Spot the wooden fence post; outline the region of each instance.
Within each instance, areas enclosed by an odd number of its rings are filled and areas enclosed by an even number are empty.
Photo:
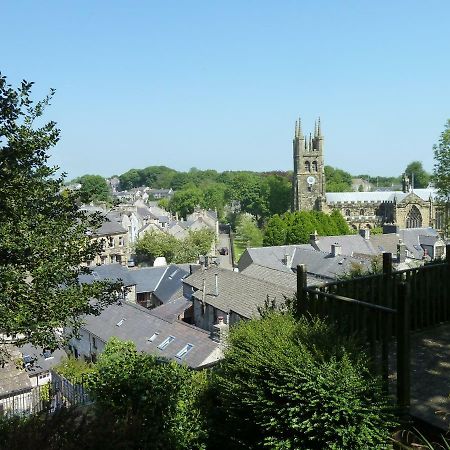
[[[400,414],[404,416],[409,413],[410,399],[410,311],[410,288],[408,283],[402,282],[398,284],[397,322],[397,404],[400,410]]]
[[[302,316],[306,311],[306,294],[304,290],[307,285],[307,274],[306,265],[302,264],[297,265],[297,298],[296,311],[298,317]]]
[[[384,275],[388,275],[392,273],[392,253],[385,252],[382,254],[383,260],[383,273]]]

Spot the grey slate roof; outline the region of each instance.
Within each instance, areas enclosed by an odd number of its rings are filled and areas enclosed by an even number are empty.
[[[154,290],[154,295],[163,303],[165,303],[172,299],[181,295],[182,291],[182,281],[189,273],[189,272],[176,265],[169,265],[158,285],[155,291]]]
[[[170,322],[173,322],[188,309],[192,307],[192,302],[184,297],[180,296],[165,303],[153,309],[151,313],[160,318]]]
[[[91,268],[92,272],[90,275],[80,275],[79,279],[80,283],[91,283],[96,280],[101,280],[99,281],[108,280],[115,281],[121,279],[125,287],[126,286],[131,286],[137,284],[134,280],[130,275],[130,271],[125,267],[120,264],[105,264],[97,266]]]
[[[103,217],[105,217],[104,221],[100,227],[93,233],[98,236],[103,236],[115,234],[122,234],[128,231],[122,226],[121,221],[121,216],[119,212],[115,211],[111,211]]]
[[[57,349],[50,353],[50,358],[45,358],[43,349],[39,347],[36,347],[30,344],[26,344],[19,349],[24,357],[29,356],[33,359],[33,363],[26,367],[26,370],[29,376],[36,375],[48,371],[59,364],[67,355],[65,351],[61,349]]]
[[[311,279],[312,284],[317,284],[317,278],[321,278],[330,280],[343,275],[351,269],[353,264],[361,265],[368,267],[370,262],[366,259],[343,255],[336,257],[332,257],[330,252],[317,251],[308,244],[303,245],[277,246],[270,247],[248,248],[243,254],[239,262],[239,268],[244,274],[246,269],[253,264],[280,271],[290,273],[295,269],[298,264],[305,264],[307,267],[307,272]],[[287,257],[287,264],[283,264],[283,258]]]
[[[356,254],[361,255],[368,255],[373,256],[382,254],[384,252],[388,252],[396,254],[397,248],[398,238],[395,234],[371,235],[369,239],[365,239],[361,235],[358,234],[354,235],[324,236],[319,236],[317,240],[314,244],[320,251],[330,253],[332,244],[341,244],[342,254],[351,256]]]
[[[431,236],[438,237],[439,235],[435,229],[431,228],[411,228],[407,229],[399,229],[399,235],[402,240],[405,244],[409,253],[409,256],[415,259],[422,259],[424,255],[424,251],[420,244],[421,244],[421,236]]]
[[[19,350],[15,349],[8,349],[10,353],[10,359],[6,361],[5,365],[2,367],[0,364],[0,396],[6,395],[19,390],[31,390],[31,383],[29,377],[23,368],[17,366],[15,361],[21,361],[22,356]]]
[[[292,287],[282,286],[276,284],[261,280],[232,271],[219,268],[210,268],[198,270],[184,280],[184,283],[192,287],[197,291],[192,295],[199,300],[202,300],[203,294],[203,281],[205,281],[205,302],[218,309],[225,312],[233,311],[245,318],[250,318],[258,315],[257,306],[263,306],[268,296],[271,299],[275,298],[280,303],[284,301],[284,297],[292,298],[295,291]],[[218,274],[218,295],[215,295],[215,275]]]
[[[333,280],[348,273],[355,265],[362,266],[368,269],[370,266],[370,261],[353,257],[346,255],[341,255],[334,257],[329,252],[322,252],[311,249],[297,249],[291,264],[293,268],[300,264],[305,264],[306,266],[307,273],[324,279]]]
[[[404,193],[400,191],[390,191],[360,192],[352,192],[330,193],[325,194],[327,203],[348,202],[374,202],[395,201],[399,202],[412,193]],[[420,197],[423,201],[429,201],[430,196],[434,199],[437,195],[436,189],[430,188],[426,188],[424,189],[414,189],[413,193]]]
[[[136,285],[136,293],[154,292],[161,280],[163,276],[167,269],[167,267],[148,267],[144,268],[136,268],[128,271],[129,277],[133,280]]]
[[[218,350],[218,343],[210,340],[210,333],[180,321],[167,321],[154,314],[154,310],[149,310],[138,305],[124,302],[120,304],[113,304],[104,309],[99,316],[86,316],[82,328],[87,330],[106,343],[113,335],[123,340],[130,340],[134,342],[138,351],[144,352],[174,360],[179,363],[184,363],[193,368],[199,367],[209,356]],[[194,346],[181,360],[175,356],[188,343]],[[176,338],[163,351],[157,347],[169,336]],[[155,333],[159,333],[153,342],[148,341]]]

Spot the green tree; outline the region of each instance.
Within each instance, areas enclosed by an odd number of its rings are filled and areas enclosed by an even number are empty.
[[[262,232],[258,227],[255,220],[251,215],[247,214],[241,214],[237,220],[236,229],[236,240],[244,247],[258,247],[262,246],[263,240],[263,236]]]
[[[434,186],[437,190],[439,196],[442,201],[449,202],[450,196],[450,118],[446,124],[444,130],[441,134],[438,144],[434,145],[433,149],[434,153],[435,163],[433,173],[433,182]]]
[[[288,227],[285,220],[284,220],[277,214],[276,214],[270,218],[265,226],[263,244],[265,246],[278,246],[286,244],[287,231]]]
[[[145,233],[142,237],[140,237],[136,243],[135,248],[138,259],[142,261],[146,261],[152,264],[157,257],[165,257],[167,262],[172,263],[178,250],[179,243],[175,237],[164,232],[160,231],[150,231]]]
[[[327,192],[344,192],[352,190],[352,177],[349,173],[344,171],[340,169],[334,168],[330,166],[325,166],[324,171],[325,171],[326,189]]]
[[[291,184],[289,180],[285,177],[277,175],[270,175],[264,180],[268,186],[268,196],[267,200],[268,206],[268,213],[271,215],[278,214],[282,214],[287,211],[290,207],[291,195]]]
[[[36,129],[33,125],[41,120],[45,107],[49,104],[53,91],[42,101],[33,104],[31,97],[32,83],[23,81],[20,87],[15,89],[8,85],[5,77],[0,75],[0,209],[2,213],[0,219],[0,323],[1,336],[17,336],[16,344],[20,345],[27,342],[46,348],[55,348],[62,344],[56,329],[68,325],[76,329],[83,314],[97,313],[101,308],[115,299],[120,291],[120,285],[96,281],[89,285],[79,286],[79,274],[89,272],[89,268],[81,268],[80,264],[94,259],[101,249],[101,244],[92,242],[88,232],[99,227],[103,219],[98,215],[89,215],[77,208],[77,194],[63,189],[63,178],[55,176],[58,168],[47,166],[48,152],[59,140],[59,131],[54,122],[49,122]]]
[[[77,180],[81,185],[79,192],[81,200],[86,203],[93,202],[101,201],[106,202],[110,200],[110,193],[108,185],[105,179],[99,175],[85,175],[77,179]]]
[[[206,388],[206,373],[191,371],[185,366],[146,354],[137,352],[134,343],[113,338],[108,341],[95,366],[95,371],[89,374],[88,382],[89,390],[95,399],[98,413],[109,412],[121,420],[132,414],[140,423],[138,441],[139,445],[134,448],[171,449],[177,450],[204,449],[207,433],[200,403],[201,395]]]
[[[195,187],[186,187],[185,189],[175,192],[169,202],[169,208],[172,213],[178,213],[182,217],[186,218],[187,215],[193,212],[195,208],[201,205],[203,201],[203,192],[199,188]]]
[[[370,373],[368,360],[363,351],[352,341],[341,338],[338,332],[320,320],[303,318],[297,321],[288,313],[267,312],[262,319],[242,322],[231,329],[224,361],[220,365],[215,379],[217,396],[216,405],[218,412],[216,417],[217,429],[215,434],[219,443],[228,438],[230,449],[260,449],[264,448],[285,449],[379,449],[386,448],[392,423],[392,415],[386,399],[381,392],[379,381]]]
[[[139,170],[135,169],[130,169],[130,170],[123,174],[119,176],[121,190],[126,190],[131,189],[135,187],[141,186],[142,184],[141,174]]]
[[[430,174],[423,169],[422,162],[418,161],[413,161],[406,166],[405,173],[410,177],[411,183],[414,178],[414,188],[425,188],[428,186],[430,179]]]

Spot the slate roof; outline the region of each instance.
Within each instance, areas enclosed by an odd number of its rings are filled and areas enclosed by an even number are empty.
[[[121,224],[121,216],[116,212],[111,212],[105,215],[105,220],[100,227],[96,230],[94,234],[98,236],[103,236],[115,234],[123,234],[128,232]]]
[[[289,272],[262,266],[258,264],[252,264],[244,269],[241,273],[247,276],[261,280],[270,282],[278,285],[287,287],[295,291],[297,286],[297,277],[293,270]],[[308,274],[307,279],[307,285],[309,286],[323,283],[324,281]]]
[[[318,240],[313,243],[320,251],[330,253],[332,244],[340,243],[342,254],[351,256],[356,254],[361,255],[369,255],[374,256],[382,254],[384,252],[388,252],[396,254],[397,250],[398,236],[391,234],[370,235],[370,239],[366,239],[359,234],[351,235],[327,236],[318,236]]]
[[[50,357],[46,358],[44,355],[44,350],[40,347],[36,347],[30,344],[26,344],[20,348],[23,357],[28,356],[32,358],[33,362],[26,367],[26,371],[30,376],[39,374],[48,371],[59,364],[61,360],[67,357],[67,355],[65,351],[61,349],[57,349],[49,354]]]
[[[148,267],[144,268],[136,268],[128,271],[129,277],[133,280],[136,285],[136,293],[154,292],[161,280],[163,276],[167,269],[167,267]]]
[[[210,339],[210,333],[181,321],[167,321],[156,315],[153,311],[135,304],[124,302],[120,304],[113,304],[104,309],[99,316],[85,316],[83,328],[96,336],[105,343],[113,336],[123,340],[130,340],[135,343],[137,350],[174,360],[179,363],[184,363],[193,368],[200,367],[205,360],[218,350],[218,343]],[[181,359],[176,357],[177,353],[189,343],[195,346]],[[163,351],[157,347],[170,336],[175,338]],[[148,341],[155,333],[159,333],[152,342]]]
[[[188,309],[192,307],[192,302],[184,297],[180,296],[171,300],[164,304],[152,309],[152,314],[160,318],[170,322],[173,322]]]
[[[295,253],[291,264],[293,268],[300,264],[305,264],[306,266],[307,273],[325,279],[333,280],[348,273],[355,265],[360,265],[366,268],[370,268],[370,261],[345,255],[341,255],[333,257],[329,252],[323,252],[310,249],[298,249]]]
[[[282,302],[285,297],[292,297],[295,291],[295,289],[261,280],[236,272],[224,269],[212,267],[198,270],[184,280],[184,283],[193,287],[196,291],[193,295],[197,300],[202,300],[203,294],[203,281],[205,281],[205,302],[218,309],[225,312],[233,311],[245,318],[250,318],[258,315],[257,306],[263,306],[268,296],[271,299],[275,298],[278,302]],[[215,275],[218,274],[218,295],[215,295]]]
[[[325,194],[327,203],[348,202],[374,202],[395,201],[399,202],[412,193],[404,193],[400,191],[390,191],[359,192],[351,192],[329,193]],[[437,195],[437,191],[432,188],[426,188],[424,189],[414,189],[413,194],[415,194],[425,201],[429,200],[430,196],[434,199]]]
[[[421,236],[431,236],[438,237],[439,235],[435,229],[431,228],[411,228],[407,229],[400,229],[398,234],[406,246],[409,253],[409,256],[415,259],[422,259],[424,255],[424,251],[420,244],[421,244]]]
[[[31,390],[31,383],[29,377],[23,368],[17,366],[15,361],[21,361],[22,356],[19,350],[15,349],[8,349],[10,354],[10,359],[6,361],[5,365],[2,367],[0,364],[0,396],[7,395],[15,391],[22,390]]]
[[[131,286],[137,284],[134,280],[130,275],[130,271],[125,267],[120,264],[105,264],[97,266],[91,268],[92,273],[88,275],[80,275],[79,279],[80,283],[91,283],[96,280],[110,280],[115,281],[121,279],[125,287],[126,286]]]
[[[169,265],[166,269],[163,276],[153,294],[163,303],[165,303],[176,297],[180,296],[182,292],[182,281],[188,274],[189,276],[189,271],[185,270],[177,265]]]

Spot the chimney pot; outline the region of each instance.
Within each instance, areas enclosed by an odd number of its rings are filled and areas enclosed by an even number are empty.
[[[333,257],[337,257],[337,256],[341,255],[342,249],[340,244],[338,243],[336,243],[331,245],[331,254]]]

